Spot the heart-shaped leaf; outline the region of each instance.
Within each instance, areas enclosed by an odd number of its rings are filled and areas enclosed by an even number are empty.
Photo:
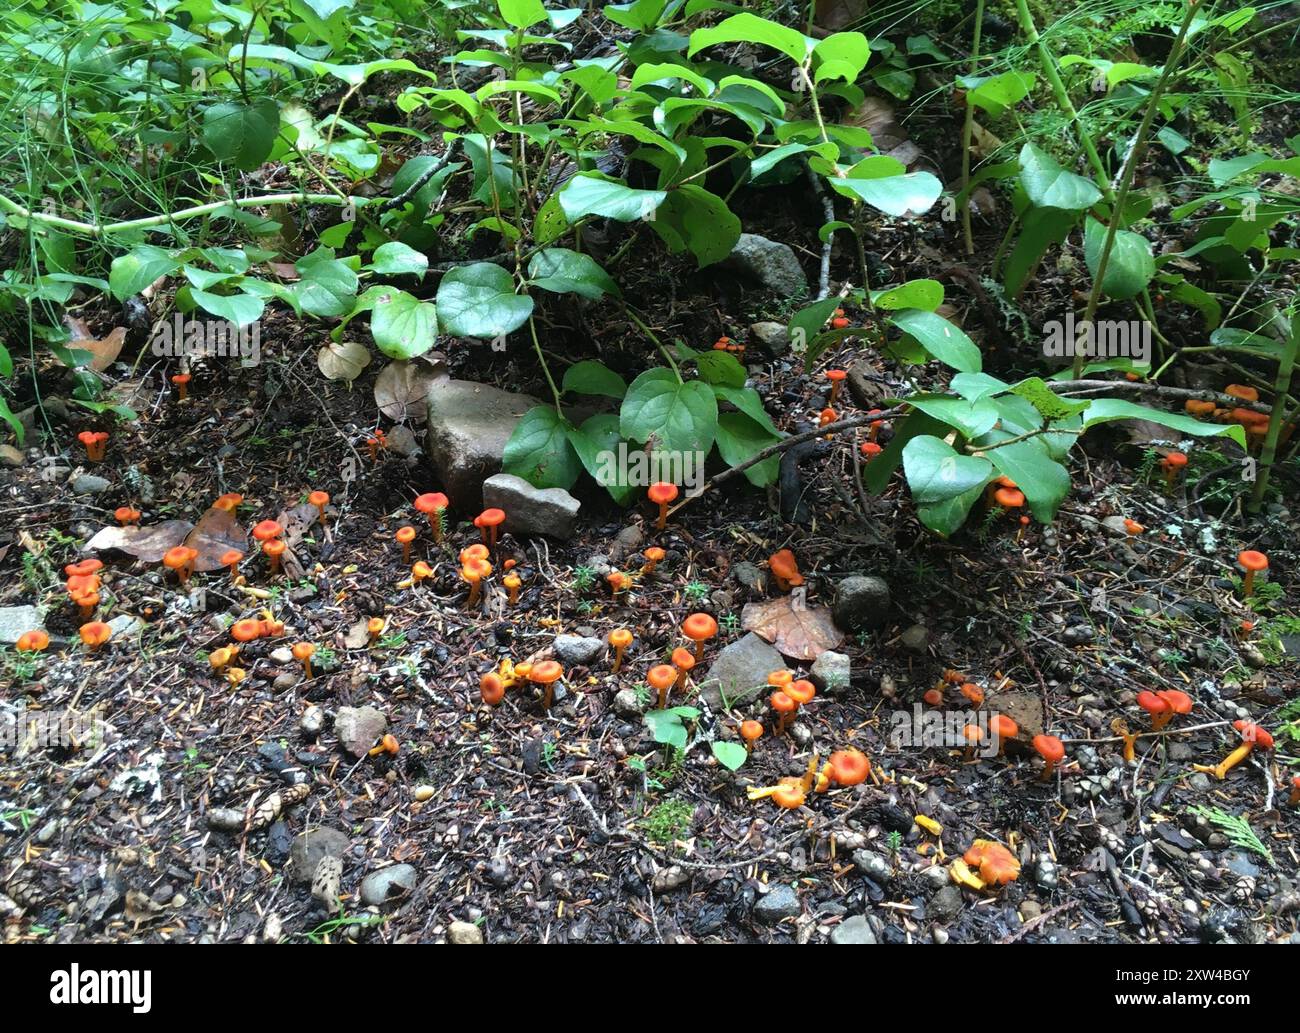
[[[575,428],[550,405],[533,407],[520,419],[505,446],[502,465],[503,472],[524,478],[538,488],[558,487],[568,489],[575,483],[583,468],[569,438],[569,432]]]
[[[533,300],[527,296],[515,293],[513,278],[506,270],[492,263],[475,263],[453,269],[444,275],[435,297],[439,322],[444,332],[460,336],[490,339],[510,333],[526,322],[533,310]]]
[[[371,360],[371,354],[366,347],[356,342],[329,342],[318,351],[317,363],[320,371],[327,379],[344,381],[350,384],[361,373]]]
[[[400,360],[411,359],[428,351],[435,343],[438,330],[437,312],[434,305],[421,301],[404,291],[393,288],[385,290],[372,298],[371,321],[371,333],[379,350],[389,357]]]
[[[785,656],[795,660],[809,662],[814,661],[823,653],[840,645],[845,635],[834,625],[829,609],[799,605],[794,596],[786,595],[768,601],[748,604],[742,609],[742,627],[771,643]]]
[[[713,445],[717,422],[717,402],[708,384],[698,381],[681,382],[671,370],[656,368],[642,373],[631,385],[620,409],[620,427],[622,436],[636,442],[649,444],[656,450],[696,453],[702,459]]]

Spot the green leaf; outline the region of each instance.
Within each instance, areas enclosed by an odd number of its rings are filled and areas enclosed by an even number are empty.
[[[970,401],[974,401],[1006,391],[1010,385],[1000,379],[984,373],[960,373],[953,376],[949,384],[950,389]]]
[[[244,326],[252,323],[261,318],[266,304],[263,299],[244,293],[228,295],[220,295],[195,289],[190,294],[195,303],[204,310],[237,326]]]
[[[930,279],[916,279],[892,288],[872,292],[871,299],[876,308],[891,310],[914,308],[932,312],[942,304],[944,296],[944,288],[938,281]]]
[[[904,165],[892,157],[877,155],[865,159],[849,170],[846,178],[827,176],[826,181],[838,193],[864,202],[891,216],[901,217],[909,213],[920,214],[930,210],[942,192],[942,185],[936,177],[927,172],[906,173]]]
[[[755,421],[769,434],[776,435],[780,433],[772,422],[764,408],[761,398],[753,388],[731,386],[713,383],[712,388],[717,398],[729,403]]]
[[[517,424],[504,449],[502,467],[503,471],[523,478],[538,488],[558,487],[567,489],[573,486],[581,472],[582,466],[569,438],[572,425],[551,406],[540,405],[528,411]]]
[[[1126,419],[1146,420],[1175,430],[1180,434],[1191,437],[1220,436],[1229,437],[1245,449],[1245,431],[1240,425],[1219,425],[1206,423],[1184,414],[1168,412],[1117,399],[1095,399],[1083,414],[1083,425],[1085,429],[1102,423]]]
[[[647,444],[653,449],[696,454],[701,460],[709,451],[714,441],[718,418],[716,397],[708,385],[700,381],[681,382],[671,370],[656,368],[642,373],[631,385],[620,409],[620,429],[622,436],[630,440]]]
[[[726,741],[713,741],[711,745],[711,751],[720,763],[729,770],[735,771],[744,765],[748,757],[748,753],[744,746],[740,744]]]
[[[890,322],[919,343],[930,355],[958,371],[972,373],[980,371],[982,362],[979,349],[962,330],[936,313],[915,309],[900,311],[889,318]]]
[[[694,721],[699,717],[700,711],[694,707],[679,706],[657,711],[650,711],[644,715],[645,722],[656,742],[673,746],[679,749],[685,749],[687,742],[687,730],[683,721]]]
[[[373,253],[371,262],[368,267],[374,273],[385,276],[413,275],[422,280],[428,268],[428,259],[426,255],[399,241],[390,241],[378,247]]]
[[[1022,220],[1022,226],[1015,246],[1006,264],[1003,275],[1006,292],[1014,298],[1019,296],[1047,249],[1063,241],[1077,221],[1077,213],[1057,208],[1045,207],[1031,207]]]
[[[23,447],[25,436],[25,429],[22,423],[12,411],[4,398],[0,395],[0,419],[4,420],[12,429],[19,447]]]
[[[626,222],[653,218],[655,212],[668,195],[665,191],[635,189],[618,182],[587,173],[579,173],[557,194],[564,216],[570,224],[585,216],[593,215]]]
[[[762,44],[784,53],[797,63],[802,64],[816,43],[798,31],[748,13],[740,13],[725,19],[715,27],[698,29],[691,33],[688,54],[691,58],[700,50],[720,43],[737,42]]]
[[[984,399],[974,401],[942,395],[920,393],[907,396],[907,403],[957,430],[967,439],[977,438],[991,429],[998,419],[998,411],[992,403]]]
[[[1020,180],[1029,198],[1035,205],[1074,211],[1079,211],[1089,208],[1102,198],[1101,192],[1091,180],[1066,171],[1049,155],[1026,143],[1020,153],[1021,174]]]
[[[248,105],[241,102],[225,102],[209,106],[203,110],[201,134],[204,145],[218,161],[229,162],[240,170],[250,171],[260,166],[270,154],[279,129],[279,109],[274,99],[263,97]]]
[[[866,37],[861,32],[835,32],[817,43],[813,51],[815,72],[814,81],[818,84],[826,81],[839,79],[851,83],[855,82],[868,63],[871,49]]]
[[[568,432],[569,440],[585,469],[596,482],[607,490],[613,500],[620,505],[627,505],[638,492],[638,487],[630,483],[626,473],[616,461],[621,440],[618,415],[607,413],[590,416],[581,426]]]
[[[547,19],[547,13],[540,0],[497,0],[498,8],[503,19],[510,25],[519,29],[523,29]]]
[[[957,81],[966,91],[966,101],[996,117],[1028,96],[1034,85],[1034,74],[1027,72],[1009,71],[998,75],[982,77],[978,76],[960,76]]]
[[[720,350],[710,350],[698,354],[695,358],[702,379],[707,383],[738,388],[743,388],[747,377],[745,369],[733,354]]]
[[[718,415],[716,434],[716,442],[722,458],[732,467],[748,460],[762,450],[779,442],[781,437],[766,430],[747,415],[739,412],[725,412]],[[780,455],[774,455],[746,469],[743,475],[753,484],[760,487],[775,483],[779,474]]]
[[[1087,401],[1078,402],[1065,399],[1053,392],[1041,377],[1030,377],[1011,387],[1011,393],[1028,401],[1047,422],[1062,420],[1079,414],[1087,409],[1091,403]]]
[[[1150,243],[1140,234],[1125,230],[1117,230],[1108,259],[1102,286],[1106,294],[1115,299],[1127,299],[1133,297],[1146,288],[1155,273],[1155,263]],[[1108,227],[1089,216],[1085,225],[1085,263],[1095,278]]]
[[[334,258],[331,249],[323,248],[299,260],[295,265],[302,278],[292,286],[293,296],[303,311],[323,319],[345,315],[351,311],[355,301],[358,284],[357,274],[344,261]]]
[[[583,360],[569,367],[564,374],[562,388],[564,392],[572,392],[589,395],[598,395],[621,399],[626,395],[627,385],[623,378],[600,362],[595,360]]]
[[[449,334],[487,339],[510,333],[526,322],[533,310],[533,300],[526,295],[515,294],[513,278],[506,270],[494,264],[483,262],[455,268],[445,274],[437,290],[436,301],[439,322],[444,332]]]
[[[721,198],[695,184],[686,184],[670,192],[649,221],[652,228],[675,253],[688,249],[695,257],[700,268],[722,261],[730,255],[741,235],[741,223]]]
[[[529,262],[528,273],[531,284],[554,293],[576,293],[590,300],[597,300],[607,294],[621,297],[621,292],[617,285],[604,269],[588,255],[565,248],[548,248],[537,253]]]
[[[386,288],[372,299],[371,318],[371,332],[377,348],[391,358],[401,360],[413,358],[429,350],[434,344],[439,329],[435,305],[420,300],[404,291],[393,288]]]
[[[109,284],[114,297],[120,301],[137,294],[160,277],[169,275],[181,267],[189,251],[171,251],[151,245],[143,244],[135,247],[129,252],[114,259],[110,267]]]
[[[945,501],[983,487],[993,478],[993,466],[987,459],[959,454],[941,438],[927,435],[913,438],[903,450],[904,470],[914,499],[918,505],[929,505]]]

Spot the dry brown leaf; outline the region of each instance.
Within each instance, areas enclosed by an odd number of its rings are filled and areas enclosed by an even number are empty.
[[[118,551],[126,553],[146,563],[158,563],[169,549],[182,544],[194,526],[186,520],[168,520],[151,526],[111,526],[103,528],[92,537],[84,551],[93,552]]]
[[[198,552],[198,556],[194,562],[193,569],[200,572],[212,571],[222,567],[221,557],[232,548],[247,554],[249,550],[247,532],[238,523],[232,512],[213,507],[208,509],[201,517],[198,523],[185,539],[184,544]]]
[[[349,649],[363,649],[370,643],[370,636],[368,628],[368,620],[363,619],[357,622],[349,628],[343,639],[344,646]]]
[[[371,361],[371,355],[368,349],[356,342],[329,342],[318,351],[317,361],[318,369],[327,379],[345,381],[350,385]]]
[[[444,363],[422,356],[411,360],[391,362],[376,378],[374,394],[378,407],[393,422],[423,423],[427,418],[425,401],[433,384],[449,377]]]
[[[792,659],[803,661],[814,661],[823,653],[840,645],[845,636],[834,624],[829,610],[821,607],[796,608],[794,596],[783,596],[763,602],[747,604],[742,611],[742,628],[753,632],[774,645],[780,653]]]
[[[68,350],[88,352],[92,357],[88,365],[95,372],[104,372],[116,360],[124,345],[126,336],[126,327],[115,327],[103,340],[86,337],[72,339],[67,343]]]
[[[862,20],[866,13],[867,5],[866,0],[816,0],[814,16],[814,34],[821,35],[815,31],[819,29],[829,32],[837,31],[854,25]]]

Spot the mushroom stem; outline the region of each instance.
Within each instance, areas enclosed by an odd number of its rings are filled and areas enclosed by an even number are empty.
[[[480,593],[481,579],[473,577],[470,581],[470,594],[467,602],[467,606],[472,609],[478,604]]]
[[[626,647],[621,645],[616,645],[614,661],[611,668],[611,673],[618,673],[622,666],[624,652]]]
[[[668,502],[661,502],[659,505],[659,514],[655,526],[657,530],[662,530],[665,528],[668,511]]]
[[[311,680],[313,676],[312,668],[310,658],[303,659],[304,676],[306,680]]]
[[[1217,766],[1193,765],[1194,769],[1203,773],[1213,774],[1216,779],[1221,780],[1226,779],[1227,773],[1249,756],[1254,747],[1254,742],[1245,741],[1235,749]]]
[[[1250,598],[1253,593],[1253,584],[1255,572],[1253,569],[1246,569],[1244,574],[1243,587],[1243,597]]]

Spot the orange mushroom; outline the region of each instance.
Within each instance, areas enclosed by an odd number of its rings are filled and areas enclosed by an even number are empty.
[[[825,371],[826,378],[831,382],[831,390],[827,405],[833,407],[836,403],[844,382],[847,376],[847,372],[842,369],[829,369]]]
[[[987,885],[1003,886],[1017,879],[1020,871],[1020,864],[1017,858],[1002,844],[987,840],[977,839],[963,856],[963,861],[968,865],[978,869],[980,879]]]
[[[1045,766],[1040,779],[1046,781],[1050,779],[1056,764],[1064,758],[1065,752],[1064,745],[1058,737],[1042,734],[1034,736],[1032,743],[1034,748],[1044,760]]]
[[[818,421],[819,428],[825,427],[835,422],[839,419],[839,415],[835,409],[828,406],[820,411]],[[831,440],[832,436],[828,434],[825,440]]]
[[[783,591],[790,591],[792,587],[802,586],[805,581],[799,570],[797,561],[791,549],[782,549],[772,555],[769,559],[768,564],[779,589]]]
[[[410,565],[410,555],[411,545],[416,536],[415,528],[407,525],[400,528],[396,531],[394,536],[396,541],[401,544],[403,551],[403,565]]]
[[[942,706],[944,702],[944,695],[942,689],[938,688],[931,688],[924,693],[922,698],[925,703],[931,706],[936,707]]]
[[[230,629],[231,635],[236,641],[244,643],[256,640],[263,636],[263,626],[261,621],[253,619],[242,619],[235,622]]]
[[[1131,536],[1137,536],[1145,533],[1145,527],[1140,523],[1131,519],[1124,519],[1124,526],[1127,533]]]
[[[651,667],[647,673],[646,679],[650,686],[657,691],[658,709],[662,710],[666,708],[669,693],[677,679],[677,669],[670,665],[662,664]]]
[[[994,491],[993,498],[996,505],[1003,510],[1013,510],[1023,507],[1025,503],[1025,495],[1017,488],[999,487]]]
[[[503,587],[507,590],[508,596],[508,601],[510,605],[517,605],[522,581],[520,577],[517,573],[510,571],[503,577],[502,582]]]
[[[1255,550],[1246,550],[1239,553],[1237,563],[1244,570],[1243,591],[1243,597],[1249,599],[1253,593],[1255,574],[1268,569],[1269,563],[1267,556],[1262,552]]]
[[[616,571],[612,571],[606,575],[606,580],[610,587],[611,591],[611,598],[616,602],[619,596],[630,589],[632,582],[631,576],[624,572]]]
[[[1287,803],[1291,806],[1297,806],[1300,802],[1300,775],[1297,775],[1292,778],[1289,798]]]
[[[778,714],[778,722],[774,734],[778,735],[783,733],[789,720],[798,709],[797,703],[785,692],[777,691],[770,694],[769,701],[773,709]]]
[[[740,727],[740,734],[745,743],[746,751],[748,753],[752,752],[753,746],[761,737],[763,733],[763,726],[759,721],[753,720],[745,720]]]
[[[984,733],[982,728],[976,724],[969,724],[963,727],[963,737],[967,743],[965,756],[968,761],[975,759],[975,755],[978,745],[984,740]]]
[[[693,653],[687,647],[677,647],[671,655],[671,661],[677,672],[674,687],[679,693],[684,690],[686,677],[696,664]]]
[[[1252,402],[1258,402],[1259,398],[1259,393],[1257,389],[1251,386],[1236,384],[1229,384],[1224,390],[1224,394],[1242,400]]]
[[[489,671],[480,677],[480,693],[482,701],[487,705],[496,706],[502,702],[506,693],[506,687],[504,679],[494,671]]]
[[[715,636],[719,630],[716,620],[708,614],[702,613],[696,613],[687,617],[682,626],[682,631],[685,637],[695,642],[694,654],[697,663],[702,659],[704,643]]]
[[[973,683],[967,683],[961,684],[960,689],[961,694],[975,706],[977,707],[983,704],[985,697],[984,690],[979,686]]]
[[[85,448],[88,460],[92,462],[102,462],[106,455],[106,447],[109,436],[107,432],[99,431],[100,432],[84,431],[78,434],[78,439]]]
[[[815,687],[812,682],[804,679],[793,680],[789,686],[784,689],[785,693],[800,706],[808,705],[816,696]]]
[[[528,672],[527,676],[531,682],[541,685],[544,693],[542,703],[544,709],[549,710],[552,704],[555,682],[563,677],[563,668],[556,660],[542,660],[532,665]]]
[[[78,562],[66,565],[64,569],[65,575],[70,578],[75,577],[90,577],[103,568],[103,562],[96,558],[89,558]]]
[[[372,434],[367,437],[366,444],[369,455],[372,463],[377,463],[379,450],[388,448],[386,433],[381,429],[376,429]]]
[[[436,543],[441,544],[443,537],[443,524],[449,501],[445,494],[437,492],[423,493],[415,498],[414,503],[415,509],[428,517],[434,537]]]
[[[194,561],[198,558],[198,550],[182,545],[178,545],[168,550],[163,557],[163,565],[176,573],[182,585],[187,584]]]
[[[832,753],[828,759],[829,776],[835,783],[846,787],[856,785],[865,781],[870,773],[870,763],[865,754],[855,748],[847,748]]]
[[[1189,458],[1182,452],[1174,451],[1167,454],[1160,462],[1161,469],[1164,471],[1167,491],[1172,491],[1174,482],[1179,471],[1186,467]]]
[[[171,382],[177,389],[179,401],[186,401],[188,394],[188,386],[191,380],[191,375],[187,373],[177,373],[171,377]]]
[[[281,559],[287,549],[286,543],[280,539],[270,539],[262,543],[262,551],[270,561],[270,568],[272,576],[279,575]]]
[[[48,633],[41,628],[24,632],[18,637],[15,647],[18,652],[41,652],[48,648],[50,640]]]
[[[1177,715],[1187,715],[1193,710],[1193,699],[1187,694],[1179,690],[1158,690],[1156,695],[1167,704],[1168,709],[1158,723],[1153,720],[1153,729],[1158,730],[1166,725]]]
[[[331,496],[327,492],[319,490],[313,490],[307,497],[307,502],[317,509],[319,520],[323,526],[326,522],[326,506],[331,502]]]
[[[411,584],[417,588],[425,579],[432,577],[433,573],[432,569],[425,561],[418,561],[411,567]]]
[[[228,512],[232,512],[236,511],[243,501],[243,495],[234,492],[221,495],[213,502],[213,508]]]
[[[239,566],[244,558],[244,553],[237,549],[232,548],[224,552],[220,558],[220,563],[229,569],[231,581],[238,581],[239,575]]]
[[[1216,408],[1214,401],[1204,401],[1189,399],[1184,404],[1185,411],[1190,415],[1201,417],[1202,416],[1212,416]]]
[[[112,631],[108,624],[101,621],[93,621],[82,625],[79,629],[79,637],[88,650],[94,651],[98,649],[110,640],[112,636]]]
[[[268,519],[258,522],[252,529],[252,537],[262,543],[279,538],[284,532],[283,527],[274,520]]]
[[[624,653],[633,640],[633,633],[628,629],[622,628],[612,630],[608,637],[608,641],[615,651],[614,661],[611,668],[611,673],[618,673],[622,665]]]
[[[652,546],[644,550],[643,554],[645,562],[641,569],[641,574],[646,575],[651,574],[659,563],[665,558],[666,552],[662,547]]]
[[[796,809],[804,804],[806,793],[802,779],[795,777],[782,778],[779,785],[771,795],[774,802],[779,806],[785,809]]]
[[[648,487],[648,497],[651,502],[659,506],[659,513],[655,528],[661,530],[665,527],[669,505],[678,497],[679,491],[677,485],[669,482],[655,482]]]
[[[310,681],[313,677],[311,663],[311,658],[315,652],[315,648],[313,644],[306,642],[299,642],[292,645],[291,652],[294,658],[300,661],[303,665],[305,678]]]
[[[860,447],[860,451],[863,457],[868,461],[881,454],[883,450],[882,446],[873,441],[862,442]]]
[[[994,735],[998,743],[998,755],[1003,755],[1005,751],[1005,741],[1016,736],[1019,731],[1019,727],[1015,721],[1006,715],[1002,714],[995,714],[992,719],[991,726]]]
[[[470,591],[466,606],[472,610],[479,602],[482,581],[491,575],[493,567],[487,560],[473,559],[462,565],[461,576],[470,585]]]
[[[1229,771],[1249,756],[1256,747],[1265,750],[1271,750],[1275,744],[1271,734],[1254,723],[1246,720],[1236,720],[1233,727],[1242,735],[1242,744],[1233,751],[1217,766],[1192,765],[1196,771],[1213,774],[1218,780],[1223,780]]]
[[[367,622],[367,632],[370,642],[375,642],[383,632],[386,626],[386,622],[384,618],[380,617],[370,617]]]
[[[114,517],[120,526],[127,526],[140,523],[141,514],[139,510],[128,506],[123,506],[114,510]]]
[[[484,541],[491,550],[495,549],[497,543],[498,529],[505,521],[506,515],[502,509],[496,508],[487,508],[474,521],[475,526],[482,532]]]

